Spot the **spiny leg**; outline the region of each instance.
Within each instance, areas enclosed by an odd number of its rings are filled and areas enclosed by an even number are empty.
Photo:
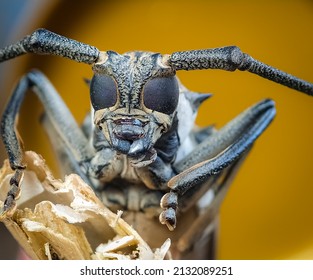
[[[251,72],[265,78],[312,96],[313,94],[313,84],[305,81],[259,61],[244,53],[236,46],[229,46],[227,47],[201,50],[197,50],[176,52],[170,55],[168,62],[174,69],[179,70],[213,69],[218,69],[232,71],[238,70]]]
[[[241,157],[243,154],[266,128],[272,120],[275,114],[274,102],[270,100],[264,100],[244,112],[236,118],[227,126],[209,140],[205,142],[203,151],[202,155],[198,153],[198,148],[195,153],[191,152],[190,156],[186,158],[186,162],[190,162],[190,157],[199,162],[183,171],[174,177],[168,183],[168,187],[172,190],[164,196],[161,201],[161,206],[164,210],[160,216],[160,222],[167,225],[170,230],[174,229],[176,225],[176,212],[178,204],[178,197],[182,197],[187,192],[194,192],[195,188],[213,176],[219,173]],[[213,142],[217,143],[216,150],[211,151],[210,145]],[[178,166],[191,165],[182,161]],[[213,157],[203,160],[203,156],[207,156],[211,154]],[[221,148],[219,150],[219,144]]]
[[[1,128],[1,133],[6,150],[8,154],[10,165],[15,172],[10,182],[11,188],[4,203],[3,212],[10,216],[15,207],[15,201],[19,194],[23,171],[25,168],[23,161],[23,149],[18,138],[18,133],[16,127],[16,119],[25,96],[28,89],[32,89],[40,99],[49,118],[54,127],[61,137],[65,144],[72,153],[77,162],[81,162],[93,156],[93,152],[89,148],[88,141],[78,126],[75,120],[59,95],[51,84],[40,71],[32,71],[23,77],[19,82],[13,93],[4,113],[2,117]]]

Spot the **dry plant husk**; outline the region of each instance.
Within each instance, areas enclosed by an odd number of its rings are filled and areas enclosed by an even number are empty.
[[[110,259],[164,259],[170,247],[170,239],[166,240],[160,248],[152,249],[132,227],[122,219],[122,212],[114,213],[104,206],[89,186],[77,174],[71,174],[62,181],[54,178],[41,156],[31,151],[25,153],[24,159],[27,166],[21,186],[21,194],[17,201],[16,209],[10,217],[5,213],[0,214],[0,219],[25,251],[31,259],[67,259],[71,260],[82,259],[95,259],[99,260]],[[0,207],[2,208],[7,193],[10,187],[9,182],[13,173],[7,159],[0,171]]]

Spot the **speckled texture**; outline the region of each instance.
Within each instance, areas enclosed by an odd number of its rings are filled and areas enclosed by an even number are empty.
[[[241,60],[242,54],[238,48],[234,46],[229,47],[221,48],[189,51],[177,52],[173,53],[170,57],[170,64],[177,70],[185,70],[208,69],[221,69],[230,71],[234,71],[238,68],[238,64]]]
[[[28,53],[43,54],[48,55],[50,54],[68,58],[75,61],[90,64],[96,62],[99,56],[99,50],[95,47],[73,40],[44,29],[38,29],[31,34],[32,35],[27,36],[22,40],[15,44],[13,44],[1,50],[0,51],[0,62],[16,57],[23,54]]]
[[[117,84],[119,93],[119,104],[120,108],[129,106],[129,108],[140,108],[141,93],[147,80],[153,77],[172,76],[176,73],[172,68],[159,63],[162,59],[162,55],[157,53],[141,52],[132,52],[122,55],[112,51],[107,51],[106,53],[108,57],[104,63],[96,63],[93,67],[94,72],[107,74],[112,76],[115,80]]]
[[[313,95],[313,86],[312,84],[263,63],[242,52],[238,47],[234,46],[211,49],[187,51],[175,52],[170,57],[170,63],[174,69],[179,70],[213,69],[218,69],[232,71],[238,70],[251,72],[260,76],[291,88],[300,91],[309,95]]]

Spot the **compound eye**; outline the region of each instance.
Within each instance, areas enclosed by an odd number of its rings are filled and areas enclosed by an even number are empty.
[[[179,88],[177,80],[174,75],[171,77],[162,77],[154,78],[148,81],[144,87],[143,96],[143,100],[145,107],[152,110],[167,114],[172,114],[175,110],[177,106],[179,97]]]
[[[116,83],[113,79],[113,78],[107,75],[103,75],[97,74],[93,76],[93,77],[90,84],[90,96],[92,105],[95,110],[97,110],[111,107],[115,105],[117,101],[117,87]]]

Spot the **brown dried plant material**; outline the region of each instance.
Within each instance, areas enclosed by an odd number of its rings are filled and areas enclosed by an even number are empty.
[[[21,188],[21,194],[18,200],[16,209],[11,217],[5,215],[4,213],[0,214],[0,221],[4,223],[14,237],[32,259],[164,259],[170,247],[170,239],[166,240],[160,248],[152,250],[136,231],[121,218],[122,212],[115,214],[105,207],[92,190],[78,175],[72,174],[66,177],[64,181],[55,179],[42,158],[34,152],[25,152],[25,159],[27,166]],[[0,207],[2,208],[6,195],[9,189],[9,181],[13,173],[6,160],[0,172]]]

